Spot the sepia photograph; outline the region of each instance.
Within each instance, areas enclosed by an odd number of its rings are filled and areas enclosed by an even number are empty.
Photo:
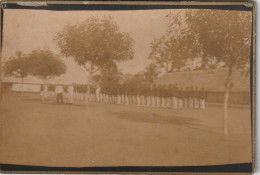
[[[157,172],[173,171],[190,172],[196,171],[196,167],[219,167],[209,171],[226,172],[230,170],[221,169],[222,165],[235,166],[232,171],[253,172],[254,153],[254,30],[254,18],[253,3],[216,8],[212,5],[205,8],[193,6],[154,8],[140,5],[139,10],[132,7],[120,8],[106,4],[89,6],[85,4],[80,10],[73,6],[56,6],[48,5],[36,7],[25,4],[7,4],[2,4],[1,67],[0,140],[0,162],[3,170],[9,165],[40,167],[117,167],[118,169],[106,169],[107,172],[120,171],[144,172],[153,171],[151,167],[162,167]],[[119,167],[136,167],[130,170]],[[173,169],[164,170],[164,167],[173,167]],[[176,171],[174,167],[184,167]],[[195,167],[194,169],[185,169],[185,167]],[[16,169],[6,168],[10,172]],[[144,167],[143,171],[137,168]]]

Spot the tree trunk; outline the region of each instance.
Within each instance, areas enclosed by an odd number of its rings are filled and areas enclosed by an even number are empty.
[[[23,95],[23,78],[21,78],[21,83],[22,83],[20,96],[22,99]]]
[[[3,98],[4,95],[4,91],[3,93],[4,89],[3,90],[4,86],[2,80],[0,80],[0,102],[4,102],[3,101],[4,96]]]
[[[88,106],[90,103],[90,89],[91,83],[90,85],[92,77],[92,76],[91,72],[88,78],[87,85],[87,92],[86,105]]]
[[[224,95],[224,114],[223,123],[223,127],[224,135],[228,135],[228,110],[229,96],[229,89],[227,89]]]
[[[232,65],[230,68],[229,66],[229,69],[226,81],[225,83],[226,91],[224,95],[224,108],[223,113],[224,111],[223,122],[223,129],[224,135],[228,135],[228,106],[229,100],[230,90],[233,85],[232,86],[231,77],[233,69]]]
[[[86,102],[87,107],[88,106],[90,102],[90,85],[88,81],[87,89],[87,93]]]
[[[2,58],[0,54],[0,102],[2,102],[4,97],[4,85],[2,79],[2,73],[3,71]]]
[[[43,93],[42,102],[46,101],[45,100],[45,95],[46,97],[48,92],[48,88],[47,86],[47,91],[45,91],[46,79],[44,79],[43,82]]]

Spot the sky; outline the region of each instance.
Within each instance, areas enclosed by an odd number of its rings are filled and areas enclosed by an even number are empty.
[[[165,18],[168,13],[176,13],[181,10],[176,9],[166,10],[147,10],[115,11],[60,11],[38,10],[28,10],[6,9],[4,10],[3,37],[3,48],[2,57],[4,62],[16,53],[15,52],[19,50],[24,53],[28,53],[35,49],[48,49],[52,51],[56,54],[60,54],[57,44],[53,39],[56,33],[63,29],[66,24],[77,24],[85,20],[91,16],[100,16],[109,15],[118,25],[120,31],[129,33],[135,42],[133,47],[134,51],[134,59],[118,64],[119,70],[126,74],[127,73],[133,74],[142,71],[151,61],[147,59],[150,52],[150,44],[154,38],[158,38],[166,33],[166,23]],[[63,75],[59,77],[49,81],[50,83],[54,81],[60,83],[86,83],[87,79],[85,70],[74,62],[72,58],[66,58],[61,55],[61,58],[66,64],[68,68],[67,72]],[[41,83],[37,78],[28,77],[24,82],[36,83],[34,82]],[[18,79],[4,77],[3,79],[6,80],[19,81]]]

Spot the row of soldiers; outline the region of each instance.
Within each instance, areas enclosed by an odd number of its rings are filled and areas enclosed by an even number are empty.
[[[143,91],[130,91],[125,94],[118,92],[118,94],[109,94],[99,93],[97,88],[96,94],[91,94],[90,101],[97,102],[112,103],[116,104],[129,105],[143,106],[156,107],[175,108],[173,109],[182,108],[196,108],[205,109],[206,93],[204,89],[200,89],[191,87],[185,89],[174,87],[166,89],[158,87],[160,88],[148,90],[141,93]]]
[[[175,109],[180,108],[196,108],[205,109],[206,93],[204,89],[195,88],[191,87],[183,88],[178,87],[169,85],[168,88],[161,86],[155,86],[151,88],[124,88],[104,89],[97,87],[96,89],[92,88],[89,95],[86,92],[82,93],[75,90],[68,92],[65,90],[63,94],[64,98],[68,98],[73,102],[73,99],[78,100],[94,102],[101,103],[106,103],[124,105],[142,106],[157,107],[171,108]],[[50,97],[56,94],[52,92],[48,92]]]
[[[96,91],[89,94],[85,93],[73,92],[73,99],[81,100],[83,101],[87,100],[91,102],[104,103],[123,105],[141,106],[156,107],[171,108],[175,109],[182,108],[190,108],[205,109],[206,93],[203,89],[199,90],[199,89],[186,88],[185,90],[179,88],[174,90],[167,93],[159,93],[151,94],[147,93],[143,94],[124,94],[120,93],[116,94],[110,94],[102,92],[101,88],[97,88]],[[66,93],[63,94],[65,98],[69,95]]]
[[[146,106],[151,107],[160,107],[177,109],[180,108],[196,108],[205,109],[205,98],[197,98],[200,96],[196,96],[184,98],[180,98],[172,96],[172,97],[149,96],[142,96],[136,95],[138,96],[124,95],[119,95],[99,94],[90,94],[90,98],[89,101],[93,102],[108,103],[124,105]]]

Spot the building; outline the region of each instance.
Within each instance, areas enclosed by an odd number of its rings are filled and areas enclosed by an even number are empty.
[[[217,69],[215,70],[208,70],[186,71],[178,72],[166,73],[156,80],[154,84],[161,85],[166,85],[172,84],[172,85],[176,84],[180,87],[184,88],[193,86],[191,87],[202,89],[203,87],[207,94],[207,102],[223,103],[224,98],[225,86],[225,82],[228,74],[228,70],[222,69]],[[250,75],[247,75],[246,70],[240,70],[234,69],[232,74],[231,79],[233,86],[230,92],[230,104],[242,104],[249,105],[251,100],[250,99]]]

